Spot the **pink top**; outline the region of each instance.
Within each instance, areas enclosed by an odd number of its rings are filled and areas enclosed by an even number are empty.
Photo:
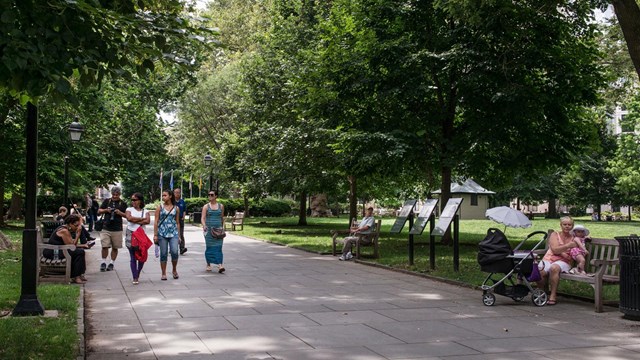
[[[546,260],[552,263],[556,262],[557,261],[562,261],[566,263],[571,266],[572,262],[571,258],[569,254],[569,250],[564,252],[563,254],[557,255],[553,253],[550,247],[549,248],[543,258],[543,260]],[[565,243],[562,238],[560,234],[561,233],[555,232],[556,235],[557,233],[558,240],[560,245],[565,245]],[[570,240],[573,241],[573,239]]]

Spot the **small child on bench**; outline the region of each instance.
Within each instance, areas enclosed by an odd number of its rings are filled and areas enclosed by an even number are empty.
[[[585,240],[588,236],[590,232],[587,228],[582,225],[575,225],[571,232],[574,237],[573,240],[578,246],[570,249],[570,254],[573,259],[577,262],[577,266],[569,271],[572,274],[578,274],[586,276],[590,276],[585,271],[585,267],[586,261],[585,256],[589,253],[586,249],[585,244]]]

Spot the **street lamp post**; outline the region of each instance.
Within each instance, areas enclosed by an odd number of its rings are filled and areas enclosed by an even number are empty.
[[[212,184],[213,176],[212,171],[213,173],[213,169],[212,165],[213,159],[209,152],[204,157],[204,159],[203,159],[205,167],[206,167],[210,168],[209,179],[209,190],[210,192],[213,188]],[[217,187],[216,189],[216,194],[217,192]]]
[[[71,211],[72,204],[71,203],[68,194],[69,181],[68,166],[69,159],[68,152],[67,148],[64,158],[64,197],[63,201],[65,206]],[[80,140],[84,127],[78,122],[77,118],[65,128],[68,129],[71,141],[73,142],[77,142]]]
[[[37,264],[37,232],[36,225],[37,159],[38,148],[37,123],[37,107],[30,102],[27,105],[26,142],[26,177],[25,200],[25,226],[23,232],[22,261],[21,293],[19,301],[11,313],[15,316],[21,316],[44,315],[44,309],[37,296],[37,276],[36,272]]]
[[[36,221],[37,205],[36,199],[37,189],[37,157],[38,153],[37,114],[37,107],[31,103],[27,103],[26,143],[26,175],[25,198],[25,226],[23,231],[22,264],[21,295],[19,300],[12,312],[13,316],[24,316],[43,315],[45,310],[37,296],[37,235]],[[83,130],[82,126],[75,121],[69,127],[70,132],[73,132],[72,127],[77,131],[78,127],[73,124],[80,125],[80,134]],[[67,168],[65,160],[65,169]]]

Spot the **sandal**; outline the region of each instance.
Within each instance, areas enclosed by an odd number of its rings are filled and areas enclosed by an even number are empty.
[[[206,267],[206,271],[209,272],[213,271],[212,270],[212,269],[211,265],[207,265]]]
[[[71,283],[78,284],[83,284],[85,283],[80,277],[76,277],[71,280]]]
[[[555,300],[549,299],[546,304],[547,305],[552,306],[557,304],[557,301]]]
[[[173,279],[179,279],[179,276],[177,272],[173,272]]]
[[[162,275],[161,278],[161,280],[166,281],[167,279],[166,275]]]
[[[222,266],[220,266],[218,270],[218,273],[223,273],[225,272],[225,268]]]

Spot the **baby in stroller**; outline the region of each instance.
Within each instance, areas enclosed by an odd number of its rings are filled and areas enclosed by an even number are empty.
[[[585,265],[586,261],[585,256],[589,253],[585,246],[585,240],[588,236],[590,232],[587,228],[582,225],[575,225],[571,232],[573,236],[573,240],[578,246],[570,249],[570,254],[573,260],[576,260],[577,266],[568,271],[572,274],[579,274],[587,276],[589,275],[585,272]]]

